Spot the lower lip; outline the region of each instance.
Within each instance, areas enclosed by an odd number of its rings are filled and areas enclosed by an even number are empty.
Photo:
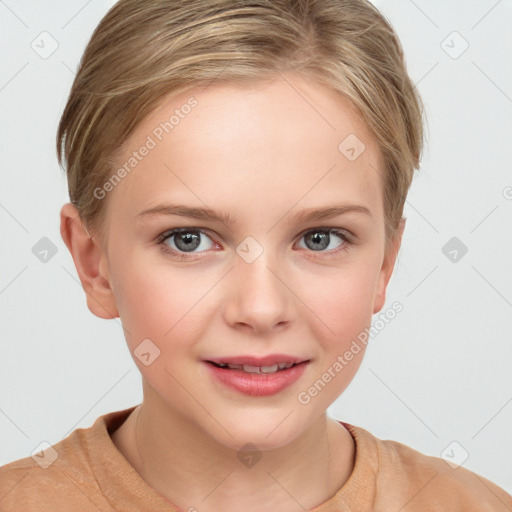
[[[300,378],[304,372],[309,361],[305,361],[290,368],[272,373],[268,374],[250,373],[238,370],[224,369],[207,362],[205,363],[209,370],[215,378],[227,386],[247,395],[254,396],[267,396],[275,394],[290,386]]]

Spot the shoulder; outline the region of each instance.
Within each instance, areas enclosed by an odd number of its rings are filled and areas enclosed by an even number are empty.
[[[456,511],[473,512],[508,511],[512,510],[512,497],[506,491],[487,479],[462,466],[451,465],[442,458],[426,455],[404,444],[391,440],[381,440],[360,427],[352,427],[360,437],[367,439],[367,446],[373,445],[377,454],[376,467],[376,494],[383,497],[383,501],[392,496],[395,504],[404,512],[415,510]]]
[[[74,431],[68,438],[47,448],[42,452],[33,456],[20,459],[0,467],[0,509],[4,512],[22,510],[28,512],[36,511],[41,512],[59,510],[63,506],[70,510],[89,510],[92,504],[88,496],[97,495],[98,491],[94,480],[80,450],[70,453],[71,448],[76,450],[78,442],[78,431]]]
[[[95,444],[94,440],[104,418],[100,417],[92,428],[74,430],[68,437],[36,454],[12,462],[0,467],[0,511],[6,512],[22,510],[28,512],[44,512],[64,509],[70,511],[96,509],[95,504],[105,511],[111,509],[101,498],[101,490],[91,468],[92,448]]]

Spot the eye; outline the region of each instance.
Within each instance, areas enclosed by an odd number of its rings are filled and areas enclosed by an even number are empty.
[[[316,228],[305,233],[301,237],[301,241],[306,240],[305,248],[315,252],[325,253],[329,255],[333,255],[347,249],[351,242],[348,234],[341,230],[329,228]],[[333,248],[326,251],[333,242],[340,242]]]
[[[192,258],[215,247],[220,248],[204,230],[197,228],[177,228],[167,231],[160,235],[156,241],[161,247],[162,251],[174,257],[178,257],[182,259]],[[309,250],[309,252],[318,253],[322,256],[333,256],[342,251],[347,250],[352,243],[349,234],[343,230],[330,228],[314,228],[304,233],[299,237],[300,241],[305,240],[306,246],[299,244],[300,247]],[[334,247],[328,248],[334,243],[338,243]]]
[[[161,235],[157,241],[157,243],[161,245],[163,251],[171,254],[180,256],[183,258],[187,258],[187,253],[192,254],[197,254],[212,248],[215,245],[209,236],[202,230],[194,228],[176,228]],[[203,238],[210,241],[209,243],[201,239]]]

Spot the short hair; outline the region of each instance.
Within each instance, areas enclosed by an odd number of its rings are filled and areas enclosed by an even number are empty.
[[[367,0],[121,0],[108,11],[94,31],[83,55],[58,127],[57,150],[59,165],[66,161],[70,201],[75,205],[85,226],[91,231],[100,231],[106,202],[95,198],[94,190],[103,186],[114,170],[116,153],[137,125],[170,94],[181,92],[191,87],[216,81],[244,84],[275,78],[278,73],[292,73],[310,81],[327,86],[347,99],[362,118],[376,142],[384,162],[383,197],[387,247],[396,233],[414,172],[418,168],[423,144],[423,104],[414,84],[408,75],[402,46],[393,28],[381,13]]]

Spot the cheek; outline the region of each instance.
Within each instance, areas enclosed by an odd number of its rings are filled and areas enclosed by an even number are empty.
[[[186,346],[191,340],[197,337],[208,313],[204,306],[208,301],[208,294],[213,288],[218,276],[202,272],[194,272],[192,267],[182,268],[168,262],[155,249],[155,253],[142,255],[125,255],[125,263],[117,268],[116,283],[116,299],[121,320],[125,329],[125,336],[132,352],[143,339],[150,338],[162,350],[162,356],[171,344],[174,353],[180,352],[180,345]]]
[[[151,265],[136,267],[121,278],[121,283],[118,287],[118,292],[122,306],[119,311],[125,334],[126,343],[141,374],[154,390],[164,390],[171,395],[180,396],[180,387],[170,375],[174,375],[181,381],[185,379],[178,378],[181,371],[191,371],[183,363],[190,355],[191,345],[197,336],[192,320],[200,313],[200,309],[194,307],[199,301],[204,292],[198,284],[185,273],[160,265],[153,260]]]
[[[317,334],[319,340],[323,339],[330,343],[340,343],[357,334],[371,323],[375,290],[378,268],[376,262],[368,261],[364,262],[361,258],[357,265],[351,264],[326,272],[315,273],[315,277],[305,272],[298,295],[306,307],[306,311],[315,316],[320,330]]]
[[[308,279],[309,283],[314,282],[316,286],[307,285],[303,290],[309,290],[308,298],[304,301],[314,313],[307,325],[313,326],[312,335],[321,348],[319,359],[310,379],[305,382],[297,397],[299,404],[314,407],[315,411],[327,409],[348,386],[356,374],[362,362],[366,348],[368,329],[371,325],[373,298],[376,275],[375,265],[349,265],[344,269],[338,269],[329,276],[319,276],[314,280]]]
[[[148,338],[162,339],[164,335],[186,312],[186,307],[192,298],[193,292],[190,285],[179,271],[171,271],[169,265],[163,265],[154,258],[150,258],[125,251],[122,257],[118,257],[113,278],[115,295],[120,317],[127,332],[127,338],[130,343],[136,343],[140,339]],[[119,247],[119,253],[126,248]]]

